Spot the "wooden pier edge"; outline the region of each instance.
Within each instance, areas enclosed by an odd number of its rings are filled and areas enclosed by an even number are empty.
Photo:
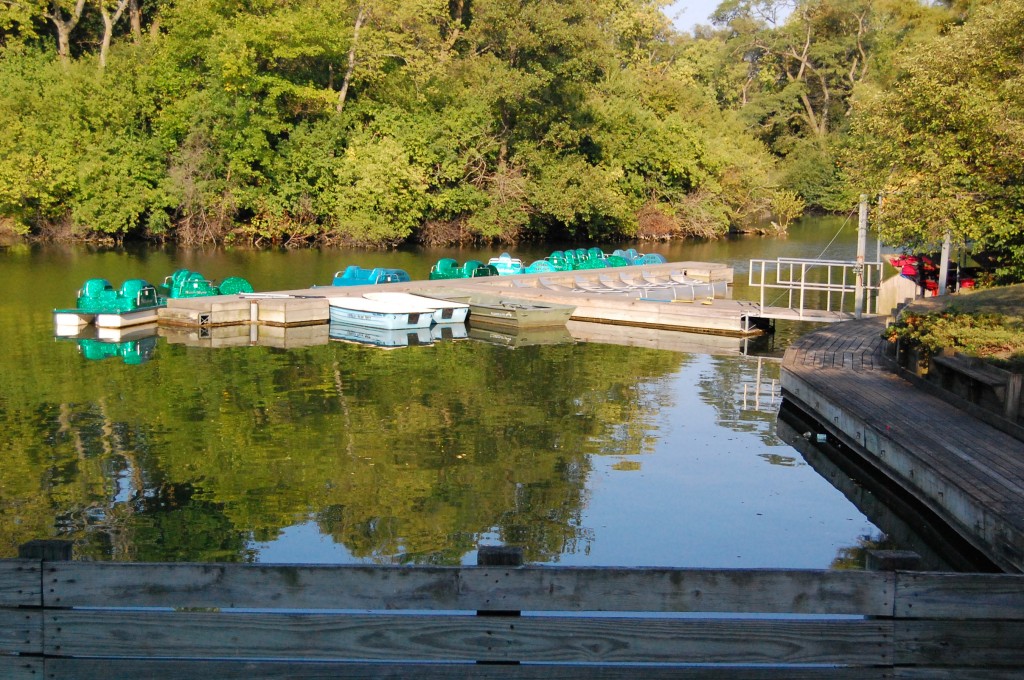
[[[1013,677],[1024,673],[1024,575],[950,574],[899,572],[516,566],[512,563],[455,567],[107,563],[18,559],[0,561],[0,676],[63,678],[313,678],[398,677],[533,678],[724,678],[778,680],[782,678]]]
[[[1024,442],[927,391],[923,391],[895,375],[881,336],[884,320],[838,324],[802,336],[787,349],[780,374],[783,398],[813,416],[823,429],[921,503],[1000,568],[1017,574],[1024,570]]]

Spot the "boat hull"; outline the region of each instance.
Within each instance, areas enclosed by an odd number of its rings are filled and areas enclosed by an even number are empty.
[[[416,307],[372,300],[364,298],[344,297],[328,297],[330,319],[331,323],[356,325],[385,330],[428,328],[433,324],[433,310],[423,307]]]
[[[96,315],[93,313],[85,313],[70,309],[59,309],[54,311],[54,333],[58,336],[73,336],[78,334],[84,327],[92,324]]]
[[[155,323],[158,319],[158,311],[163,305],[138,308],[128,312],[116,313],[97,313],[93,323],[99,328],[108,328],[112,329],[125,328],[142,324]]]
[[[114,313],[94,312],[84,312],[74,309],[60,309],[54,310],[54,318],[55,334],[59,336],[68,336],[78,334],[84,326],[93,325],[99,328],[117,329],[130,327],[157,322],[158,310],[164,305],[158,305],[137,308],[127,312]]]
[[[403,303],[434,309],[433,320],[435,324],[455,324],[464,323],[467,319],[470,307],[465,303],[433,298],[401,292],[371,292],[363,294],[364,298],[386,302]]]
[[[575,306],[551,303],[544,303],[487,295],[475,294],[462,299],[469,303],[469,323],[474,326],[483,325],[494,328],[518,329],[535,328],[547,328],[564,326],[575,310]]]
[[[337,323],[331,322],[329,329],[329,338],[334,341],[342,341],[387,348],[391,348],[426,345],[432,344],[435,339],[430,328],[383,329],[344,323]]]

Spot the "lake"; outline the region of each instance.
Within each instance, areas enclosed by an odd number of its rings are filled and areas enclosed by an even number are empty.
[[[0,424],[4,457],[0,464],[0,557],[15,556],[19,544],[38,537],[73,539],[77,558],[98,560],[473,564],[478,544],[523,546],[527,562],[546,564],[703,567],[859,568],[866,547],[898,545],[777,435],[778,360],[788,341],[811,326],[790,324],[744,356],[676,352],[580,341],[510,347],[467,338],[393,350],[340,342],[290,349],[254,345],[215,349],[152,339],[140,354],[105,356],[53,337],[52,308],[72,306],[76,290],[87,278],[143,278],[156,283],[181,266],[215,279],[240,274],[262,291],[329,283],[334,272],[349,265],[401,267],[422,279],[439,257],[486,259],[500,250],[408,249],[391,252],[320,250],[295,251],[131,249],[14,245],[0,249],[0,269],[9,292],[0,303]],[[602,244],[606,251],[630,245],[677,260],[725,262],[737,267],[735,297],[751,297],[745,283],[748,259],[784,256],[853,259],[855,222],[831,218],[804,220],[785,239],[746,237],[706,243]],[[531,262],[559,245],[516,247],[513,254]]]

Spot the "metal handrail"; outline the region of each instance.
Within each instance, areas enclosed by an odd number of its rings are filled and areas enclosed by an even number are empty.
[[[858,287],[858,277],[861,277],[861,290],[874,295],[877,314],[877,295],[881,278],[882,266],[880,262],[863,262],[780,257],[772,260],[764,259],[751,259],[748,275],[749,286],[760,288],[760,309],[765,309],[765,292],[768,288],[788,291],[788,308],[797,309],[800,319],[804,317],[807,291],[826,293],[826,311],[833,311],[833,294],[839,294],[838,309],[842,310],[847,294],[856,294]],[[825,280],[808,280],[808,274],[812,271],[823,271]],[[799,304],[795,306],[793,296],[799,292]],[[866,306],[869,312],[871,304],[869,300]]]

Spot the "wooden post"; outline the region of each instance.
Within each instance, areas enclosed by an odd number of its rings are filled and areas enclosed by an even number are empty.
[[[67,540],[57,539],[35,539],[19,546],[18,555],[20,559],[34,559],[52,561],[70,561],[72,557],[73,542]]]
[[[951,234],[949,230],[946,230],[944,237],[941,253],[941,259],[939,273],[939,279],[937,289],[937,295],[945,295],[946,291],[949,271],[949,262],[951,247]]]
[[[877,225],[876,242],[876,261],[879,265],[877,285],[878,289],[876,293],[874,310],[875,314],[880,314],[879,303],[879,299],[881,291],[881,285],[883,281],[882,252],[881,218],[883,203],[883,195],[879,194],[877,201],[876,214],[875,221]]]
[[[1024,382],[1024,374],[1018,373],[1011,373],[1007,381],[1004,408],[1004,416],[1015,424],[1020,416],[1020,411],[1022,391],[1022,382]]]
[[[523,565],[524,561],[523,549],[521,547],[509,546],[479,546],[478,551],[477,562],[478,566],[512,566],[517,567]]]
[[[866,562],[865,566],[867,571],[919,571],[921,564],[921,558],[918,553],[911,551],[885,550],[868,550],[866,556]]]
[[[478,546],[477,566],[502,567],[521,567],[524,562],[523,548],[514,546]],[[477,610],[477,616],[486,617],[521,617],[521,610]],[[477,661],[477,665],[520,665],[520,661],[515,660],[507,661]]]
[[[855,309],[855,318],[861,319],[864,306],[864,271],[868,218],[868,203],[866,194],[861,194],[860,199],[856,265],[855,270],[856,276],[855,299],[854,305]]]

